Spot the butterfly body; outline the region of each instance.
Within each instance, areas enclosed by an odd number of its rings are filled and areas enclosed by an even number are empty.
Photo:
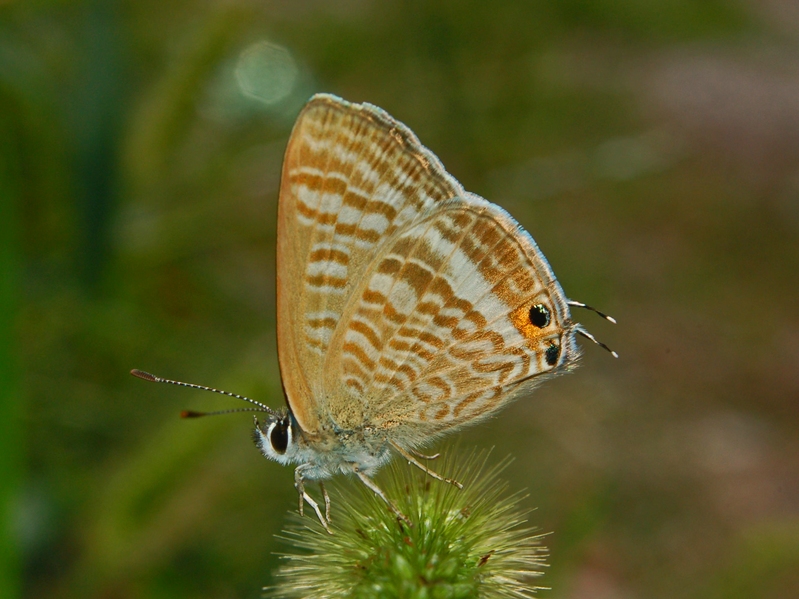
[[[295,464],[302,466],[302,475],[304,479],[315,480],[323,480],[338,474],[353,474],[355,468],[370,476],[391,459],[391,449],[385,432],[380,432],[368,425],[363,426],[358,430],[345,431],[338,429],[313,437],[305,436],[294,418],[288,413],[280,413],[276,416],[270,417],[262,424],[257,422],[253,439],[263,455],[284,465]],[[286,442],[276,439],[273,433],[282,421],[286,423]]]

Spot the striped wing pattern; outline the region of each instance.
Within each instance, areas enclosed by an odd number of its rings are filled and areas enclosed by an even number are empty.
[[[555,369],[547,360],[547,351],[552,345],[574,357],[577,348],[566,335],[564,348],[560,348],[566,305],[558,303],[562,295],[546,264],[538,258],[529,238],[504,211],[472,194],[449,201],[406,230],[382,251],[355,295],[331,349],[327,380],[335,386],[329,396],[342,404],[329,407],[346,428],[360,420],[388,428],[406,428],[404,436],[422,436],[474,422],[496,410],[518,392],[542,381],[541,375]],[[554,316],[551,325],[540,330],[529,322],[529,310],[538,303],[551,307]]]
[[[302,429],[312,435],[331,425],[347,431],[366,426],[393,432],[400,443],[414,445],[433,434],[485,417],[522,390],[541,380],[541,374],[557,370],[551,359],[554,345],[561,365],[572,364],[577,351],[572,332],[563,336],[563,329],[571,327],[565,297],[535,243],[504,210],[462,189],[408,129],[374,106],[350,104],[332,96],[320,95],[311,100],[298,119],[286,154],[281,191],[278,239],[278,334],[281,368],[288,401]],[[537,329],[528,319],[531,306],[545,304],[553,315],[549,326]]]
[[[296,121],[284,160],[278,218],[278,338],[281,372],[288,401],[302,429],[311,434],[318,431],[328,395],[323,374],[331,339],[342,318],[346,306],[377,251],[428,208],[464,192],[458,183],[438,165],[435,156],[423,149],[413,133],[376,107],[352,105],[333,96],[317,95],[308,103]]]

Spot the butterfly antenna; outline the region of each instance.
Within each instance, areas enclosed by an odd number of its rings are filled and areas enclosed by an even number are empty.
[[[262,408],[240,408],[236,409],[230,409],[207,412],[201,412],[189,410],[183,410],[180,414],[180,418],[197,418],[201,417],[225,414],[241,412],[263,412]]]
[[[614,318],[600,311],[595,308],[584,303],[572,300],[567,300],[567,303],[569,306],[581,308],[589,310],[597,314],[601,317],[605,319],[614,324],[618,323]]]
[[[582,327],[583,326],[577,325],[574,330],[581,335],[586,338],[598,345],[607,351],[615,358],[619,358],[619,355],[617,353],[604,343],[595,338],[594,336]]]
[[[180,417],[187,418],[193,418],[210,415],[247,411],[265,412],[275,416],[280,416],[277,412],[264,404],[250,398],[240,395],[210,387],[177,381],[163,378],[154,375],[137,369],[132,369],[129,373],[136,377],[147,381],[159,383],[164,383],[213,392],[242,400],[257,406],[256,408],[244,408],[218,411],[214,412],[205,412],[183,411]]]

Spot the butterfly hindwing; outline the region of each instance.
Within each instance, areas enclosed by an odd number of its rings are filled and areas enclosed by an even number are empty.
[[[337,424],[347,429],[357,421],[395,431],[403,439],[405,429],[420,437],[475,421],[497,409],[519,391],[540,381],[542,376],[573,362],[577,352],[572,333],[562,334],[570,323],[565,297],[535,243],[505,211],[471,193],[437,205],[404,230],[376,256],[356,290],[331,343],[327,371],[329,411]],[[532,306],[543,306],[551,316],[546,326],[538,327],[529,321]],[[552,360],[554,346],[558,351],[557,360]]]

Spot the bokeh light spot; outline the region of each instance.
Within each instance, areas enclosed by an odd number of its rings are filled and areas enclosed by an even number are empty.
[[[275,44],[265,41],[260,41],[250,46],[242,52],[238,60],[235,71],[236,80],[243,94],[248,97],[270,105],[278,103],[287,98],[293,90],[298,77],[298,69],[296,63],[288,50]]]

